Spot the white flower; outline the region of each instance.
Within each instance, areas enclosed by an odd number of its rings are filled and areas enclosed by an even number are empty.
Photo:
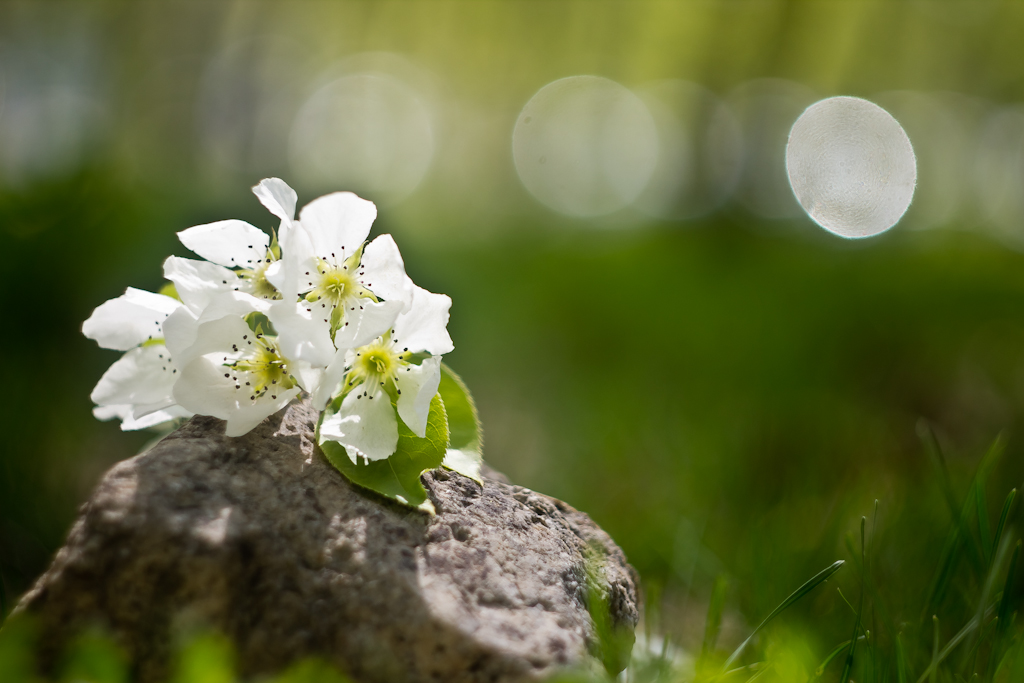
[[[227,436],[241,436],[259,424],[262,420],[286,406],[300,391],[292,362],[282,355],[274,338],[252,330],[241,316],[229,315],[198,325],[194,344],[187,350],[180,377],[174,387],[173,394],[179,404],[196,413],[220,418],[227,422],[225,432]]]
[[[189,249],[213,264],[221,266],[224,270],[207,270],[205,274],[213,278],[212,283],[222,284],[224,289],[246,293],[261,299],[280,299],[280,294],[275,286],[269,282],[266,276],[268,269],[279,258],[267,233],[244,221],[232,219],[195,226],[178,233],[179,240]],[[291,226],[291,215],[294,211],[296,196],[293,190],[279,179],[269,178],[253,188],[253,192],[270,211],[282,218],[281,231],[284,238]]]
[[[177,404],[171,392],[179,371],[164,341],[163,324],[170,314],[185,307],[172,297],[128,287],[125,294],[99,306],[83,324],[83,333],[103,347],[127,352],[104,373],[92,393],[91,398],[97,405],[93,415],[102,420],[121,418],[123,430],[134,430],[156,425],[180,417],[189,417],[191,413]]]
[[[307,361],[316,366],[326,366],[339,348],[350,348],[367,343],[390,328],[398,315],[410,305],[413,286],[405,271],[399,250],[390,235],[382,235],[369,244],[364,243],[376,214],[375,205],[349,192],[338,192],[315,199],[304,207],[292,229],[282,237],[283,259],[268,270],[267,277],[283,294],[283,301],[274,304],[269,315],[279,333],[282,349],[293,357]],[[283,220],[291,218],[285,212]]]
[[[430,403],[439,385],[441,356],[455,348],[446,329],[451,301],[449,297],[414,287],[411,305],[408,311],[397,318],[392,329],[369,343],[353,349],[340,348],[325,372],[320,386],[313,396],[314,408],[323,409],[333,396],[344,394],[339,411],[323,419],[320,429],[320,443],[329,440],[342,444],[354,463],[359,456],[371,461],[387,458],[395,452],[398,441],[397,419],[391,398],[396,398],[398,417],[419,437],[425,436]],[[418,365],[412,361],[423,358]]]

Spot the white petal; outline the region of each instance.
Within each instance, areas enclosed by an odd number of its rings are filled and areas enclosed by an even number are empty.
[[[349,350],[365,345],[383,334],[392,327],[401,307],[399,302],[374,302],[368,299],[356,299],[357,303],[345,311],[345,317],[341,328],[335,334],[334,344],[337,348],[326,369],[316,390],[312,392],[312,402],[315,409],[323,410],[337,392],[345,374],[345,368],[348,364],[347,354]]]
[[[343,348],[337,351],[333,359],[321,375],[319,383],[315,390],[311,392],[311,401],[315,410],[322,411],[335,396],[346,373],[347,362],[346,357],[348,349]]]
[[[278,343],[285,358],[307,361],[315,366],[326,367],[334,356],[335,348],[330,335],[330,319],[331,309],[322,307],[320,303],[277,301],[270,307],[268,315],[278,334]]]
[[[260,424],[263,420],[287,406],[301,391],[297,386],[273,397],[268,394],[257,400],[255,405],[243,405],[226,419],[225,435],[229,437],[235,437],[244,435]]]
[[[339,349],[355,348],[367,344],[383,334],[396,325],[402,306],[401,302],[395,301],[375,302],[369,299],[359,298],[346,299],[342,325],[335,335],[334,345]]]
[[[102,421],[107,421],[113,419],[123,419],[131,415],[131,406],[126,404],[112,405],[95,406],[92,410],[94,417]]]
[[[432,293],[414,285],[413,298],[409,311],[399,316],[394,325],[394,337],[399,348],[407,348],[413,352],[425,352],[435,355],[442,355],[453,350],[454,346],[446,328],[449,318],[449,310],[451,306],[451,299],[446,295]]]
[[[280,239],[282,258],[272,264],[265,272],[265,278],[282,293],[283,300],[288,301],[294,300],[298,295],[312,289],[312,283],[307,274],[316,271],[316,261],[312,245],[307,230],[300,228],[282,233]]]
[[[339,413],[325,418],[320,427],[320,441],[331,440],[343,445],[354,463],[357,455],[369,460],[379,460],[387,458],[396,451],[398,440],[397,422],[394,409],[386,393],[379,391],[372,399],[368,396],[363,396],[359,386],[344,398]]]
[[[379,297],[388,301],[400,301],[403,305],[402,312],[407,311],[412,300],[414,284],[405,272],[404,263],[398,248],[391,235],[386,234],[378,237],[365,247],[361,261],[362,271],[361,282]]]
[[[158,401],[154,402],[130,406],[132,409],[131,413],[132,417],[137,419],[159,411],[165,410],[175,405],[173,396],[169,394],[168,396]]]
[[[333,254],[335,259],[346,258],[354,253],[366,238],[377,213],[374,203],[362,199],[350,192],[336,192],[316,199],[304,206],[300,214],[299,223],[307,230],[316,255],[322,258],[328,258]]]
[[[172,388],[178,375],[175,371],[175,366],[170,362],[168,349],[162,343],[130,350],[110,367],[101,378],[91,394],[92,401],[99,405],[129,405],[158,404],[166,405],[172,395]]]
[[[197,414],[210,415],[227,421],[225,432],[227,436],[242,436],[269,416],[286,406],[300,391],[298,386],[273,396],[269,394],[253,401],[246,389],[236,389],[233,379],[224,377],[223,366],[205,357],[197,357],[182,370],[180,380],[174,385],[174,396],[179,405]]]
[[[172,359],[179,365],[184,366],[190,359],[186,356],[186,352],[195,342],[199,324],[195,315],[186,306],[182,306],[163,321],[162,330],[164,341]]]
[[[161,337],[160,325],[169,314],[181,307],[181,303],[170,297],[132,288],[128,288],[123,296],[109,300],[95,309],[92,314],[83,324],[82,330],[85,336],[98,342],[101,347],[125,351],[139,345],[149,339]]]
[[[252,188],[253,193],[257,196],[259,200],[271,213],[280,218],[286,223],[291,222],[294,217],[297,200],[297,193],[282,180],[277,178],[267,178]]]
[[[419,437],[424,438],[430,403],[437,391],[441,377],[440,366],[441,356],[433,356],[424,360],[419,366],[411,365],[399,371],[399,377],[396,385],[401,391],[397,404],[398,414],[409,428]]]
[[[238,291],[227,291],[219,294],[212,298],[199,317],[201,323],[228,316],[242,317],[255,312],[267,314],[272,304],[269,300],[261,299],[247,293]]]
[[[292,375],[297,381],[300,387],[308,393],[312,394],[317,390],[322,380],[324,369],[323,367],[316,367],[307,362],[299,360],[294,362],[294,360],[289,363],[289,370]]]
[[[245,221],[231,219],[192,227],[177,233],[183,245],[208,261],[228,267],[250,267],[266,256],[270,240],[268,235]]]
[[[122,431],[133,431],[153,427],[175,419],[192,417],[192,413],[177,405],[174,405],[165,409],[149,413],[143,416],[137,417],[134,413],[126,415],[122,422],[121,427]]]
[[[175,419],[191,417],[192,413],[176,405],[138,417],[133,414],[133,407],[129,405],[107,405],[103,406],[97,406],[93,409],[93,413],[96,418],[104,421],[114,419],[122,419],[121,426],[122,431],[133,431],[156,426]]]
[[[252,347],[255,335],[242,318],[235,316],[227,316],[197,325],[194,343],[178,354],[178,365],[182,370],[198,357],[210,355],[217,361],[223,362],[225,358],[233,360],[247,354],[247,349]]]
[[[192,311],[198,314],[216,297],[227,292],[235,291],[237,277],[233,271],[213,263],[171,256],[164,263],[164,277],[173,282],[180,298]]]

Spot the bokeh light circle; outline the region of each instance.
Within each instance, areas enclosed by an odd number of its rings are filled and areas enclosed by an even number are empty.
[[[516,169],[523,184],[536,199],[555,211],[576,217],[592,217],[611,213],[630,205],[646,187],[658,160],[658,137],[654,121],[645,103],[624,86],[604,78],[593,76],[573,76],[549,83],[534,95],[521,112],[513,132],[513,152]]]
[[[980,134],[976,161],[972,169],[977,189],[980,212],[985,219],[985,226],[994,232],[995,236],[1011,247],[1019,249],[1024,245],[1024,143],[1024,106],[1012,105],[995,110],[985,120]]]
[[[706,215],[721,205],[735,189],[742,167],[742,132],[738,121],[730,108],[712,92],[698,84],[681,80],[663,80],[638,88],[637,93],[649,108],[656,126],[659,143],[659,158],[651,179],[635,204],[642,212],[661,219],[684,221]]]
[[[916,183],[916,161],[910,140],[897,121],[885,110],[869,101],[853,97],[832,97],[818,102],[807,108],[792,127],[786,152],[786,167],[793,192],[803,208],[818,225],[837,235],[848,238],[870,237],[888,230],[901,218],[911,203]]]
[[[315,186],[343,187],[368,194],[379,203],[397,202],[416,190],[430,166],[434,153],[433,117],[428,107],[415,89],[401,80],[388,74],[364,73],[339,78],[321,87],[303,105],[294,121],[289,142],[289,156],[293,170],[299,181]]]
[[[734,197],[747,211],[764,220],[782,220],[795,218],[804,213],[791,191],[785,167],[785,153],[788,136],[794,122],[805,109],[819,98],[805,85],[783,79],[763,78],[742,83],[729,93],[726,101],[740,124],[742,145],[741,169]]]
[[[967,215],[966,207],[972,190],[973,178],[970,170],[975,157],[974,127],[970,110],[978,104],[963,96],[958,96],[952,93],[930,93],[914,91],[887,91],[875,95],[872,99],[898,119],[911,141],[916,158],[918,181],[913,203],[902,220],[907,228],[918,229],[955,225]]]

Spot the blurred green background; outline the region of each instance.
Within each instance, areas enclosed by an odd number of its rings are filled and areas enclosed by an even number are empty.
[[[733,646],[798,584],[848,552],[843,539],[878,502],[876,570],[896,620],[918,624],[950,524],[940,471],[919,438],[927,426],[938,436],[954,492],[962,497],[981,456],[1002,432],[1007,450],[987,480],[988,516],[997,520],[1004,495],[1024,479],[1024,112],[1024,4],[952,0],[885,2],[403,2],[0,3],[0,213],[4,383],[0,469],[0,578],[9,605],[45,567],[99,476],[151,437],[92,419],[89,391],[116,355],[81,337],[80,325],[94,307],[130,286],[157,290],[164,256],[185,255],[175,231],[232,216],[269,230],[276,225],[248,190],[264,176],[281,176],[298,190],[300,205],[327,191],[350,188],[379,203],[375,233],[393,232],[415,281],[454,298],[450,328],[457,349],[448,360],[474,390],[486,430],[485,457],[513,480],[584,509],[615,538],[643,577],[657,630],[699,648],[711,586],[718,575],[730,579],[721,641]],[[904,124],[918,155],[918,193],[903,222],[879,237],[849,242],[817,228],[793,201],[781,166],[787,130],[805,105],[839,93],[877,100]],[[522,108],[539,89],[558,78],[598,75],[631,90],[652,114],[660,155],[651,176],[669,193],[651,200],[650,191],[602,205],[585,167],[558,187],[583,183],[584,208],[561,213],[535,198],[513,156],[513,131]],[[833,588],[823,588],[788,615],[785,628],[815,662],[850,634],[851,612]],[[974,612],[967,581],[942,604],[946,639]],[[626,122],[600,134],[630,149],[646,129]],[[616,192],[646,173],[626,164],[609,182]],[[856,595],[857,573],[846,567],[835,580]],[[682,99],[655,101],[666,86]]]

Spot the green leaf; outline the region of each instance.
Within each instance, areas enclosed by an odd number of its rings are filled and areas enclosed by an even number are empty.
[[[483,433],[475,404],[467,387],[461,378],[445,364],[441,364],[442,375],[438,391],[442,398],[447,413],[450,442],[443,464],[448,468],[475,480],[482,484],[480,473],[482,457]]]
[[[328,460],[352,482],[408,506],[434,514],[434,509],[420,480],[422,472],[441,466],[450,440],[445,404],[439,393],[432,398],[424,439],[417,436],[398,418],[399,439],[396,452],[387,459],[369,462],[359,457],[357,463],[353,463],[342,444],[331,441],[323,441],[320,446]],[[340,403],[336,402],[323,413],[321,419],[335,412]],[[320,441],[318,428],[317,440]]]

